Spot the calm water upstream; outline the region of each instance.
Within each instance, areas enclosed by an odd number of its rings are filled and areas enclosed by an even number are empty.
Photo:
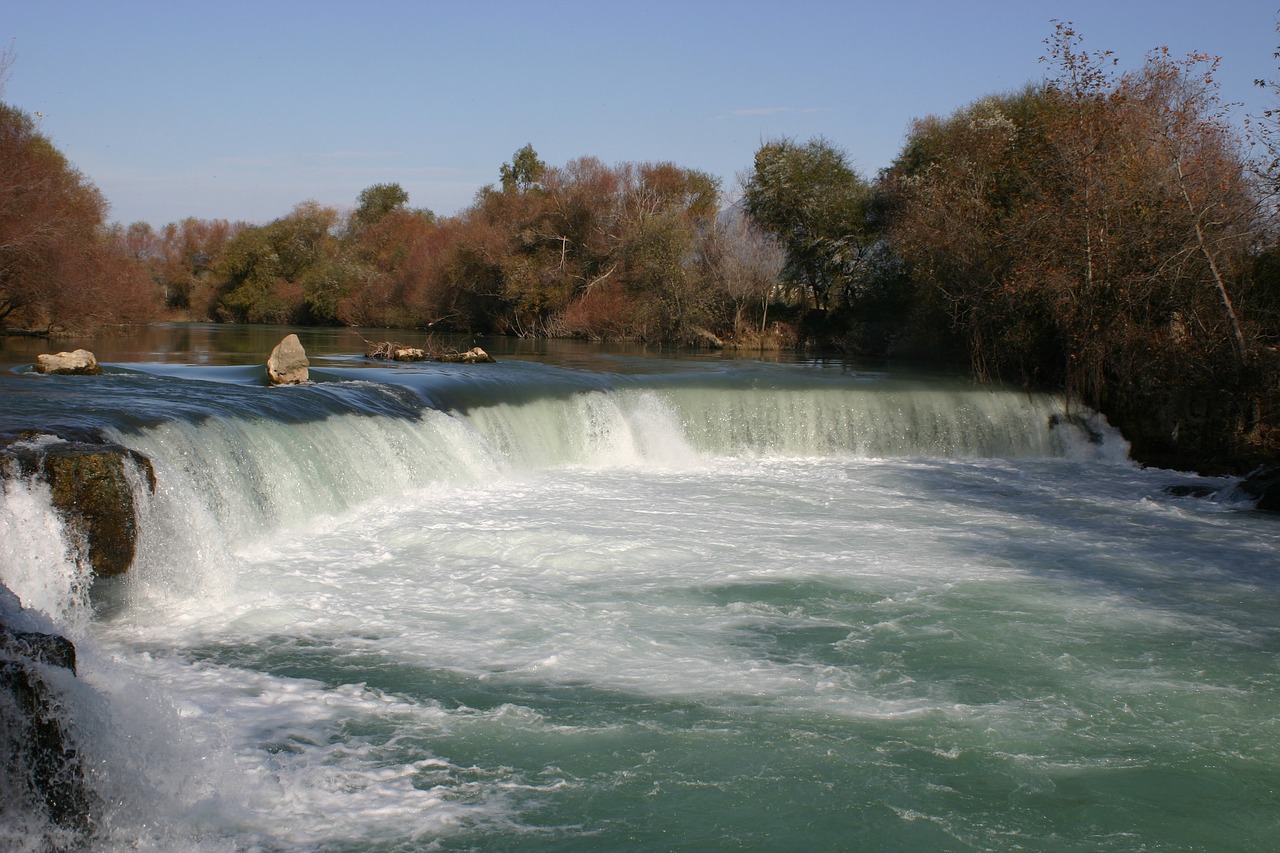
[[[1163,487],[1197,478],[1130,464],[1122,437],[1102,424],[1060,419],[1064,401],[890,370],[541,344],[496,351],[498,365],[387,365],[364,361],[359,336],[339,330],[306,334],[314,384],[274,390],[261,385],[261,362],[283,331],[174,326],[95,345],[109,372],[101,377],[38,377],[24,367],[48,342],[5,341],[0,360],[0,428],[97,429],[154,460],[158,490],[138,489],[142,520],[139,562],[125,578],[99,581],[90,597],[42,486],[6,479],[0,503],[0,581],[78,643],[81,679],[67,685],[66,714],[105,806],[91,849],[145,851],[979,851],[1242,851],[1275,849],[1280,812],[1280,522],[1228,503],[1165,496]],[[0,849],[43,850],[40,814],[7,798],[0,808]]]

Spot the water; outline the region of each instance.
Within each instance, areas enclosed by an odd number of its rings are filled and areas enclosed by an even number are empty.
[[[65,430],[99,430],[153,459],[159,488],[144,499],[140,563],[123,579],[97,582],[90,599],[40,486],[8,480],[0,508],[0,580],[77,641],[82,665],[66,710],[106,805],[92,849],[176,851],[659,850],[1267,850],[1280,823],[1280,583],[1280,525],[1237,506],[1164,496],[1162,488],[1196,478],[1129,464],[1122,439],[1098,420],[1062,419],[1063,401],[886,371],[581,350],[510,354],[492,366],[371,366],[336,349],[313,360],[314,386],[268,390],[248,358],[119,360],[99,379],[0,376],[0,427],[35,418]],[[39,815],[12,816],[3,846],[38,850]]]

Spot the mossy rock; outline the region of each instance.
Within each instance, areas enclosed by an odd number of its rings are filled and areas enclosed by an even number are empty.
[[[143,476],[149,489],[155,490],[155,476],[150,461],[140,454],[118,445],[66,442],[41,446],[11,445],[3,452],[16,460],[21,475],[39,478],[48,484],[53,504],[70,530],[83,538],[90,562],[96,575],[115,575],[126,572],[134,560],[138,532],[136,508],[126,466],[136,466]]]

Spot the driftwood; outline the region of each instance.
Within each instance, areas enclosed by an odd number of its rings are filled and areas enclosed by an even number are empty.
[[[366,340],[365,358],[391,361],[412,362],[434,361],[449,363],[491,363],[495,360],[479,347],[474,347],[466,352],[455,349],[439,350],[410,346],[391,341],[373,342]]]

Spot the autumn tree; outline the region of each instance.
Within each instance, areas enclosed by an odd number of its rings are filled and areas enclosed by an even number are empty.
[[[1044,114],[1050,102],[1042,89],[1031,88],[1011,95],[985,97],[946,118],[930,117],[913,122],[904,150],[882,179],[882,193],[887,199],[890,239],[895,250],[907,259],[917,289],[915,305],[917,336],[929,339],[934,352],[957,351],[970,359],[979,377],[1010,370],[1024,380],[1050,383],[1063,380],[1060,331],[1045,320],[1048,307],[1040,300],[1048,290],[1040,271],[1023,267],[1029,259],[1039,257],[1028,241],[1058,218],[1052,199],[1037,186],[1035,166],[1046,158]]]
[[[346,262],[341,267],[348,279],[334,295],[336,301],[327,313],[343,323],[358,325],[416,325],[427,322],[430,311],[423,306],[424,280],[411,262],[415,253],[437,228],[436,218],[430,210],[408,208],[409,194],[398,184],[376,184],[362,191],[338,250]]]
[[[779,287],[786,260],[786,251],[777,239],[754,224],[736,205],[713,221],[713,229],[707,236],[703,252],[708,266],[708,276],[712,286],[722,292],[732,306],[732,333],[736,338],[765,332],[769,317],[768,309]]]
[[[221,281],[216,273],[224,248],[235,235],[249,227],[248,223],[188,217],[180,221],[168,223],[150,238],[145,236],[151,229],[147,223],[135,223],[128,228],[132,246],[140,241],[150,245],[146,253],[146,265],[168,308],[178,312],[177,316],[205,320],[214,319]]]
[[[0,102],[0,323],[15,321],[27,327],[77,326],[140,321],[149,317],[153,309],[146,277],[137,261],[126,254],[125,247],[105,225],[107,205],[100,192],[39,132],[32,115]]]
[[[1197,440],[1204,446],[1248,432],[1252,327],[1234,301],[1258,238],[1257,200],[1213,83],[1214,61],[1198,54],[1178,61],[1157,50],[1137,72],[1117,74],[1110,53],[1084,51],[1070,25],[1060,24],[1048,44],[1053,74],[1045,83],[1011,95],[984,98],[944,119],[930,118],[915,123],[903,152],[884,178],[885,195],[892,199],[892,244],[909,262],[919,293],[917,311],[949,328],[980,374],[1001,374],[1033,384],[1063,387],[1114,415],[1130,434],[1155,445],[1177,432],[1183,447]],[[1223,422],[1211,425],[1191,408],[1207,394],[1219,395]],[[1230,401],[1218,393],[1229,386],[1239,390]],[[1163,427],[1149,416],[1160,410]]]
[[[479,193],[475,204],[459,216],[458,241],[448,247],[441,271],[455,314],[473,328],[517,334],[677,339],[694,335],[713,312],[699,252],[718,205],[718,181],[708,174],[667,163],[624,163],[610,166],[593,157],[580,157],[560,167],[546,167],[528,145],[500,168],[501,189],[489,186]]]

